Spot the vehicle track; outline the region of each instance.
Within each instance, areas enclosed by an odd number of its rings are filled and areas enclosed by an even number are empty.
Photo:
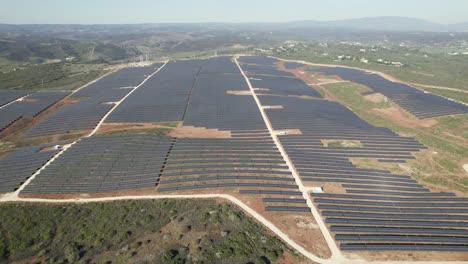
[[[307,202],[308,207],[311,209],[311,212],[315,219],[323,235],[332,254],[331,258],[329,260],[336,263],[344,259],[333,238],[328,230],[319,213],[317,209],[313,204],[311,199],[309,193],[303,184],[300,178],[294,165],[291,161],[289,157],[283,147],[278,137],[274,132],[273,128],[267,115],[263,108],[259,99],[257,95],[248,78],[242,69],[235,57],[235,62],[245,79],[253,96],[269,131],[271,136],[289,168],[295,180],[295,181],[303,195],[303,197]]]

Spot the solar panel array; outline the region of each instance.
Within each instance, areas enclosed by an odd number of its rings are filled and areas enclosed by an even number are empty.
[[[459,114],[464,113],[468,113],[468,106],[444,98],[433,94],[427,93],[404,84],[392,82],[376,74],[369,74],[362,71],[352,69],[340,68],[323,68],[321,69],[315,70],[327,75],[336,75],[345,80],[364,85],[370,88],[375,92],[381,93],[388,97],[403,108],[418,118],[429,118],[447,115]]]
[[[299,68],[305,66],[304,64],[295,62],[284,62],[284,66],[286,69],[290,69],[290,70]]]
[[[241,66],[243,70],[247,75],[251,84],[255,88],[266,88],[270,90],[266,91],[262,91],[261,93],[274,94],[284,96],[292,95],[297,96],[308,96],[320,98],[322,97],[319,92],[308,85],[302,80],[296,77],[291,73],[285,72],[278,70],[274,64],[277,60],[273,58],[252,56],[252,57],[247,56],[245,57],[240,57],[239,60],[242,63]]]
[[[34,92],[23,90],[0,90],[0,107],[13,101],[17,99],[32,93]]]
[[[111,120],[115,122],[154,122],[183,120],[185,125],[231,130],[232,138],[174,138],[149,135],[113,135],[84,138],[63,153],[25,188],[24,193],[83,193],[117,191],[155,187],[159,193],[179,192],[230,191],[260,199],[268,212],[310,213],[310,209],[269,133],[241,74],[228,57],[170,63],[125,101]],[[398,163],[414,158],[412,153],[426,148],[413,138],[399,136],[389,129],[373,126],[362,120],[346,107],[330,101],[292,97],[306,91],[306,87],[284,80],[296,78],[272,76],[284,79],[265,82],[261,88],[269,88],[269,95],[258,95],[262,105],[281,105],[283,108],[265,109],[274,130],[300,129],[301,135],[280,135],[281,142],[306,185],[339,184],[344,193],[335,191],[311,195],[342,250],[403,250],[468,251],[468,198],[460,198],[451,193],[433,192],[418,183],[408,175],[396,175],[387,170],[356,167],[348,158],[366,158]],[[276,60],[264,57],[242,57],[241,62],[263,66],[249,69],[265,72]],[[325,142],[346,140],[359,143],[354,147],[335,147]],[[93,96],[100,98],[106,96],[89,89]],[[239,95],[227,91],[239,91]]]
[[[25,133],[25,137],[34,137],[68,133],[72,131],[89,130],[93,130],[103,117],[112,109],[114,105],[108,102],[114,102],[119,101],[146,78],[155,71],[161,64],[157,64],[150,67],[144,67],[126,68],[109,75],[82,89],[73,95],[70,99],[81,99],[77,102],[66,105],[49,115],[31,129]]]
[[[248,75],[271,75],[283,77],[294,77],[294,74],[293,74],[289,72],[279,71],[281,70],[277,69],[276,65],[264,65],[246,64],[242,64],[242,68],[244,72]]]
[[[301,178],[307,185],[320,186],[326,183],[335,183],[340,185],[347,193],[334,193],[310,194],[329,226],[342,250],[421,250],[444,251],[468,251],[466,240],[468,236],[468,198],[458,198],[452,193],[432,192],[407,175],[396,175],[387,170],[360,168],[354,165],[348,158],[361,158],[382,159],[386,162],[398,162],[413,158],[412,153],[426,148],[413,138],[402,137],[385,128],[375,127],[363,121],[348,109],[338,103],[321,100],[313,100],[268,96],[259,96],[261,103],[268,105],[282,105],[284,109],[265,109],[274,129],[300,129],[301,135],[280,135],[281,142],[296,168]],[[359,141],[359,146],[349,148],[328,146],[323,143],[334,141]]]
[[[191,94],[190,99],[184,121],[184,125],[191,126],[213,128],[242,133],[250,132],[255,133],[268,132],[261,115],[248,87],[244,78],[237,66],[231,61],[229,57],[220,57],[222,58],[209,59],[206,64],[202,66]],[[229,91],[242,92],[247,92],[247,95],[230,94]]]
[[[68,92],[37,92],[24,98],[26,100],[12,102],[11,104],[7,105],[0,109],[0,131],[6,128],[16,121],[23,117],[34,117],[41,113],[60,100],[69,94]]]
[[[297,78],[288,78],[272,76],[249,75],[249,79],[251,83],[254,88],[265,88],[269,89],[268,92],[261,92],[265,93],[278,95],[285,96],[291,95],[298,96],[308,96],[320,98],[323,97],[316,90],[309,86],[303,81]]]
[[[285,146],[291,145],[295,147],[288,155],[293,156],[300,156],[309,157],[314,156],[334,158],[371,158],[392,160],[413,159],[412,153],[427,148],[412,138],[403,138],[386,128],[373,126],[365,122],[344,106],[338,103],[324,100],[311,100],[295,98],[284,98],[272,96],[260,96],[261,103],[268,105],[282,105],[284,109],[267,109],[272,125],[276,129],[297,128],[301,130],[302,135],[289,135],[282,140]],[[354,148],[332,147],[325,147],[320,140],[344,140],[359,141],[363,147]]]
[[[249,64],[262,65],[269,66],[273,65],[279,61],[278,59],[264,56],[242,56],[238,58],[238,61],[242,64]]]
[[[187,102],[189,96],[200,68],[204,62],[203,60],[187,60],[185,61],[174,61],[169,63],[130,96],[108,117],[107,122],[126,123],[177,121],[182,120],[186,108]]]
[[[85,193],[119,191],[142,188],[150,188],[155,186],[162,167],[172,143],[173,139],[169,137],[163,137],[152,135],[111,135],[109,136],[95,136],[82,139],[63,153],[28,185],[21,193]]]
[[[132,90],[130,89],[137,86],[146,78],[163,65],[160,62],[151,66],[145,67],[134,67],[124,68],[112,74],[106,76],[98,81],[87,86],[75,93],[73,97],[87,97],[104,102],[114,102],[120,100]]]
[[[249,88],[237,66],[228,57],[208,59],[200,68],[194,87],[192,91],[183,125],[212,128],[231,131],[232,138],[215,139],[211,138],[180,138],[176,141],[164,166],[158,188],[158,192],[169,192],[192,191],[211,189],[218,189],[239,190],[240,194],[263,197],[266,211],[277,212],[310,212],[288,168],[270,136],[259,110],[251,94],[241,95],[228,93],[228,91],[249,92]]]
[[[269,211],[294,212],[310,212],[301,193],[281,155],[270,137],[262,138],[245,138],[205,139],[181,138],[177,140],[164,166],[158,188],[158,192],[193,191],[208,189],[230,189],[235,190],[240,189],[239,194],[265,196],[265,210]]]
[[[57,152],[56,150],[52,149],[44,151],[43,148],[52,147],[49,143],[48,145],[33,146],[20,149],[12,152],[0,158],[0,193],[13,192],[25,181],[53,157]]]

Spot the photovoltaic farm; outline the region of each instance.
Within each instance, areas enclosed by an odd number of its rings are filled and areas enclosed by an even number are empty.
[[[316,70],[316,71],[326,75],[339,76],[341,79],[346,80],[366,86],[374,91],[370,93],[381,93],[389,98],[413,115],[420,119],[449,115],[468,113],[468,106],[457,102],[452,101],[442,97],[422,91],[407,85],[390,81],[379,75],[367,73],[359,70],[343,68],[324,68]]]
[[[124,68],[107,75],[74,92],[18,91],[0,90],[0,131],[23,118],[34,118],[43,113],[38,121],[20,134],[25,140],[86,131],[86,136],[64,142],[52,142],[17,148],[10,152],[0,153],[0,194],[17,192],[20,198],[42,198],[51,199],[137,195],[171,196],[190,195],[228,195],[235,198],[282,230],[289,238],[311,251],[315,240],[328,246],[322,233],[330,232],[334,246],[344,251],[395,251],[468,252],[468,198],[460,193],[437,190],[424,184],[408,173],[395,173],[385,167],[366,167],[359,164],[360,159],[371,160],[376,164],[404,165],[417,159],[418,154],[431,149],[414,137],[368,123],[346,106],[321,96],[320,88],[309,84],[293,72],[303,64],[262,56],[222,56],[202,59],[177,60],[140,67]],[[315,71],[367,86],[375,92],[383,94],[418,118],[426,118],[467,113],[467,107],[439,96],[425,93],[406,85],[391,82],[375,74],[340,68],[322,68]],[[60,105],[50,113],[44,113],[55,104]],[[295,230],[302,225],[308,228]]]
[[[301,135],[280,135],[280,140],[299,175],[306,186],[321,186],[336,183],[340,186],[343,192],[331,193],[311,193],[314,202],[329,226],[342,250],[403,250],[426,251],[468,251],[468,217],[466,209],[468,205],[468,198],[458,198],[454,193],[440,192],[432,192],[407,175],[395,175],[386,170],[357,168],[349,158],[371,158],[379,161],[400,163],[415,157],[411,154],[427,148],[413,138],[400,136],[385,128],[375,127],[362,120],[346,107],[334,102],[323,100],[313,100],[273,95],[259,95],[262,106],[281,105],[280,109],[265,109],[274,130],[300,129]],[[355,144],[350,147],[336,146],[328,142],[347,141]]]

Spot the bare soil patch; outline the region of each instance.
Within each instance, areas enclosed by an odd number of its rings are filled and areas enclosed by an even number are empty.
[[[174,129],[174,127],[165,126],[160,124],[154,123],[103,123],[100,127],[96,134],[102,134],[107,133],[113,131],[135,130],[147,129],[162,128]]]
[[[20,101],[25,102],[38,102],[39,100],[38,99],[28,98],[24,98],[24,99]]]
[[[303,132],[299,129],[285,129],[281,130],[275,130],[274,129],[273,134],[281,136],[284,135],[301,135],[302,133]]]
[[[363,96],[364,98],[365,99],[371,102],[376,103],[386,103],[390,100],[386,96],[380,93],[373,93],[375,94],[371,94]]]
[[[269,106],[263,106],[264,109],[281,109],[285,108],[281,105],[273,105]]]
[[[322,143],[324,147],[332,147],[351,148],[358,148],[363,147],[362,143],[358,140],[330,140],[322,139],[321,142]]]
[[[331,252],[328,247],[319,227],[310,213],[293,214],[279,213],[270,213],[265,213],[266,218],[286,233],[287,233],[290,238],[310,252],[322,258],[328,258],[331,256]]]
[[[346,190],[340,185],[342,184],[337,183],[333,183],[329,182],[331,183],[322,183],[321,187],[323,188],[325,194],[326,193],[341,194],[345,194],[346,192]]]
[[[342,187],[340,183],[324,182],[312,182],[308,181],[302,183],[307,187],[322,187],[324,193],[341,194],[345,194],[346,192],[346,190]],[[312,191],[311,191],[308,193],[312,193]]]
[[[74,199],[101,198],[110,197],[133,196],[140,196],[160,194],[155,191],[155,187],[149,188],[137,189],[117,191],[107,192],[85,193],[74,193],[52,194],[54,193],[48,194],[26,194],[20,193],[19,196],[21,198],[30,198],[53,199]]]
[[[268,88],[254,88],[255,91],[270,91],[270,89]]]
[[[227,90],[226,92],[227,94],[236,95],[247,95],[251,96],[252,94],[250,90]]]
[[[433,126],[437,124],[437,119],[419,119],[403,110],[403,109],[395,105],[388,108],[375,108],[370,110],[380,115],[382,115],[387,119],[397,124],[412,128],[421,127],[429,127]]]
[[[286,130],[282,130],[280,131],[285,131],[287,135],[302,135],[302,131],[299,129],[284,129]]]
[[[363,251],[355,252],[349,252],[343,251],[343,254],[347,257],[351,259],[364,259],[370,261],[466,261],[468,258],[468,252],[434,252],[430,251],[426,252],[420,252],[416,251],[412,252],[402,251],[390,251],[368,252]]]
[[[217,129],[210,129],[202,127],[184,126],[180,126],[176,128],[176,129],[169,133],[169,135],[173,137],[184,138],[231,138],[231,132],[229,131],[221,131]]]

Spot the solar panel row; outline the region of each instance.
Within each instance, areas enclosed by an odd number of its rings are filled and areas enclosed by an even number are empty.
[[[32,91],[22,90],[0,90],[0,107],[4,106],[4,105],[14,101],[22,97],[33,93]]]
[[[295,69],[305,66],[304,64],[295,62],[284,62],[284,65],[286,69]]]
[[[109,136],[96,136],[82,139],[61,155],[24,189],[24,193],[40,193],[101,192],[117,190],[154,187],[156,183],[169,150],[173,142],[173,138],[148,135],[111,135]]]
[[[23,148],[12,152],[0,158],[0,193],[12,192],[19,188],[21,184],[31,176],[57,153],[57,150],[47,149],[53,145],[47,144],[36,146]]]
[[[26,117],[34,117],[38,115],[63,98],[69,94],[68,92],[37,92],[25,97],[23,101],[16,101],[9,104],[0,109],[0,131],[6,128],[13,123],[21,118]]]
[[[267,211],[284,212],[311,212],[307,205],[300,209],[283,206],[284,201],[281,196],[291,194],[292,189],[296,195],[298,188],[272,139],[263,139],[252,142],[249,138],[243,139],[235,138],[213,139],[201,139],[179,138],[172,149],[162,171],[158,189],[159,192],[194,191],[201,189],[218,188],[240,188],[240,194],[244,193],[246,187],[256,187],[261,189],[254,191],[258,194],[269,194],[274,196],[268,202]],[[269,188],[272,193],[261,193]],[[235,154],[225,156],[227,152]],[[305,199],[297,199],[301,201],[305,204]],[[226,121],[230,120],[228,114]],[[275,192],[272,188],[279,189]],[[274,198],[281,198],[279,201]]]

